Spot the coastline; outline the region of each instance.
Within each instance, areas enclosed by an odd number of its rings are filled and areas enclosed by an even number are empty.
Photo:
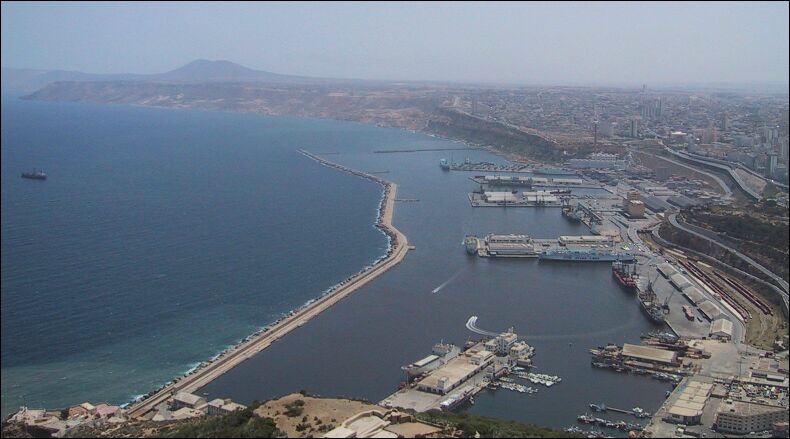
[[[154,408],[178,392],[186,392],[193,393],[234,367],[265,349],[280,338],[308,321],[402,261],[408,251],[408,240],[392,223],[397,185],[382,178],[346,167],[319,157],[304,150],[297,151],[323,165],[363,178],[376,182],[384,187],[384,193],[379,206],[376,226],[388,237],[389,243],[388,250],[385,256],[329,289],[317,298],[312,299],[302,306],[225,350],[210,360],[201,363],[182,376],[130,403],[126,413],[131,417],[141,417]]]

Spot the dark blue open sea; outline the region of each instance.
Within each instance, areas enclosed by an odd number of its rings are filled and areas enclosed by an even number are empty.
[[[467,173],[440,171],[438,161],[451,153],[437,151],[390,154],[373,153],[385,149],[456,148],[464,145],[414,133],[353,123],[204,111],[32,102],[2,98],[2,411],[4,415],[23,404],[33,407],[63,407],[84,401],[122,403],[156,388],[312,298],[385,254],[388,240],[374,226],[382,188],[377,184],[319,165],[294,151],[303,148],[350,167],[379,174],[399,185],[398,197],[421,200],[396,204],[395,223],[416,247],[400,265],[201,390],[212,397],[226,396],[247,403],[303,389],[327,396],[345,395],[379,401],[398,388],[400,366],[428,355],[433,344],[443,339],[460,345],[475,335],[464,327],[470,315],[479,315],[478,327],[497,331],[512,326],[535,346],[538,371],[563,376],[563,383],[530,396],[506,391],[482,393],[469,411],[556,427],[569,425],[594,402],[625,408],[657,409],[669,385],[644,378],[591,369],[588,348],[607,343],[637,342],[641,332],[652,329],[634,300],[615,285],[608,264],[543,263],[533,260],[487,260],[468,257],[460,243],[466,233],[527,233],[538,238],[589,232],[584,226],[564,222],[557,209],[472,209],[466,197],[474,187]],[[454,151],[455,159],[502,161],[484,151]],[[21,179],[20,172],[34,167],[44,168],[49,178],[45,182]]]

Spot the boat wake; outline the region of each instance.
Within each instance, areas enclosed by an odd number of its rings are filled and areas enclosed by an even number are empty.
[[[437,293],[447,285],[454,280],[462,273],[463,269],[459,270],[448,279],[437,287],[432,290],[432,293],[435,294]]]
[[[476,324],[478,316],[471,316],[468,320],[466,324],[467,329],[478,334],[482,335],[495,337],[499,335],[499,333],[488,331],[483,330],[477,327]]]

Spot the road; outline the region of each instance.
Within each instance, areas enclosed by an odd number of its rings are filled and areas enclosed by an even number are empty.
[[[733,248],[728,246],[717,238],[713,238],[693,230],[685,224],[681,224],[677,219],[677,214],[671,214],[669,217],[670,223],[675,227],[686,232],[715,244],[729,251],[765,274],[775,281],[784,291],[784,296],[788,296],[788,282],[749,257]]]
[[[728,185],[718,176],[709,172],[688,165],[681,162],[657,155],[644,151],[640,150],[638,152],[660,159],[667,161],[674,164],[685,168],[705,175],[715,180],[722,188],[725,192],[724,198],[728,199],[732,197],[732,192]]]
[[[665,146],[665,150],[679,158],[708,166],[716,168],[728,173],[742,191],[746,193],[748,196],[757,201],[761,200],[762,198],[757,192],[743,182],[740,176],[735,172],[729,164],[720,163],[713,160],[702,160],[704,159],[694,157],[690,155],[679,152]]]

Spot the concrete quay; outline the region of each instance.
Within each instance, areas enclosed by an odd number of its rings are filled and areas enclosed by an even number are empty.
[[[370,268],[344,281],[308,305],[292,312],[286,317],[273,324],[233,347],[225,351],[214,360],[186,375],[176,379],[147,398],[132,404],[127,412],[130,417],[141,417],[179,392],[195,392],[237,365],[261,351],[292,331],[385,272],[403,260],[409,248],[406,236],[393,226],[392,221],[397,190],[397,185],[372,175],[351,169],[316,156],[306,151],[299,151],[306,156],[323,164],[376,182],[384,186],[385,192],[379,210],[378,226],[391,238],[388,254]]]

